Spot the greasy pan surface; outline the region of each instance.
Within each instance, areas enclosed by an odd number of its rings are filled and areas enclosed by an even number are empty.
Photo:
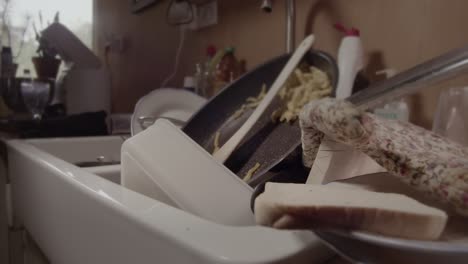
[[[230,118],[246,101],[247,97],[256,97],[261,91],[262,85],[266,84],[268,90],[288,60],[291,55],[287,54],[271,60],[244,75],[221,91],[218,95],[213,98],[188,121],[183,131],[206,150],[212,154],[214,147],[214,139],[217,131],[220,132],[219,143],[221,147],[242,125],[255,109],[247,110],[237,119]],[[300,130],[298,122],[290,123],[271,123],[271,113],[277,109],[284,106],[283,102],[277,97],[248,134],[231,156],[224,164],[242,179],[249,169],[260,163],[260,167],[249,182],[252,186],[258,184],[258,178],[286,158],[287,154],[291,152],[300,145]],[[327,73],[332,85],[335,89],[338,76],[338,71],[335,61],[331,56],[319,51],[310,51],[304,56],[303,60]]]

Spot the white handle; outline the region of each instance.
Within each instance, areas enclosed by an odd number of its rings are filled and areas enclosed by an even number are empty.
[[[224,163],[231,154],[254,125],[270,104],[287,80],[288,78],[295,69],[305,54],[309,51],[313,44],[315,39],[313,35],[308,35],[303,41],[296,50],[287,63],[261,102],[255,110],[242,126],[218,151],[214,153],[214,158],[220,162]]]

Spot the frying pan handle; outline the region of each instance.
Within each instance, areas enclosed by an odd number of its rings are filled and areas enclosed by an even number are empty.
[[[454,77],[468,70],[468,46],[451,51],[440,56],[418,65],[395,76],[371,86],[349,97],[349,101],[362,109],[366,109],[373,108],[392,101],[401,97],[415,92],[431,84]]]

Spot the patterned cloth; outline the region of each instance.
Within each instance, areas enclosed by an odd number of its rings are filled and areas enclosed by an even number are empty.
[[[350,146],[368,155],[389,172],[407,184],[417,189],[433,195],[439,200],[450,203],[462,214],[468,216],[468,149],[463,146],[422,128],[409,123],[392,120],[382,119],[372,114],[360,111],[349,102],[330,98],[327,98],[307,104],[300,116],[300,123],[302,131],[303,161],[306,166],[312,166],[321,140],[324,134],[332,139]]]

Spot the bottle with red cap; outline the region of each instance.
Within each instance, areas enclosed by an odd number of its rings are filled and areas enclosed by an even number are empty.
[[[338,83],[336,91],[336,98],[343,99],[348,97],[352,94],[354,82],[357,75],[364,67],[365,63],[364,55],[364,51],[360,36],[360,31],[355,28],[346,28],[340,23],[335,24],[335,28],[344,34],[344,36],[340,45],[337,58],[338,62],[339,74]]]

